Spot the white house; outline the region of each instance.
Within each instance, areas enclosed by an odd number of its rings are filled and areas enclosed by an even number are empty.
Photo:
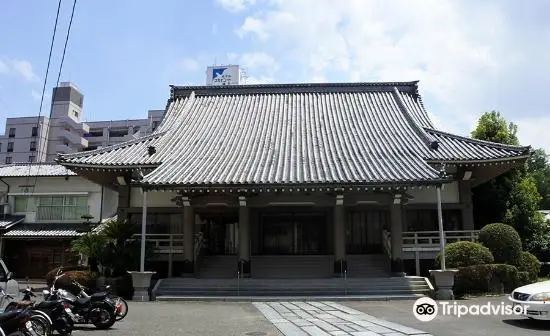
[[[0,166],[0,203],[3,209],[0,215],[0,254],[5,261],[18,277],[42,277],[52,268],[69,261],[74,255],[70,250],[70,241],[85,232],[90,228],[84,215],[91,215],[90,222],[96,223],[115,214],[118,204],[118,193],[108,188],[99,185],[78,176],[64,167],[56,164],[31,164],[26,163]]]

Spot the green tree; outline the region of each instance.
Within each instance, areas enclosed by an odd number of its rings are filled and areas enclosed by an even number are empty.
[[[508,123],[500,113],[496,111],[491,111],[483,114],[479,119],[477,127],[472,133],[472,137],[478,139],[490,141],[503,144],[515,145],[519,145],[519,141],[517,135],[517,125],[512,123]]]
[[[72,241],[71,246],[72,251],[82,254],[88,257],[88,262],[91,271],[96,272],[98,271],[98,263],[101,263],[104,249],[107,243],[107,239],[104,235],[93,232],[89,232],[85,234]]]
[[[513,169],[508,172],[497,177],[477,187],[473,191],[474,215],[475,222],[478,228],[490,223],[501,222],[506,214],[508,203],[508,198],[514,187],[515,181],[521,174],[521,169]],[[491,111],[485,113],[481,116],[475,129],[472,133],[472,137],[477,139],[499,143],[513,145],[519,144],[517,133],[517,126],[512,123],[508,123],[500,113],[495,111]]]
[[[539,209],[550,209],[550,164],[549,157],[543,149],[536,149],[531,158],[527,161],[527,171],[532,175],[535,180],[537,185],[537,189],[541,197],[539,204]]]
[[[536,215],[541,198],[537,190],[537,185],[535,180],[532,176],[527,174],[515,182],[516,182],[508,198],[508,208],[504,220],[505,223],[514,227],[523,238],[529,238],[537,232],[532,232],[538,228],[533,225],[537,219]]]

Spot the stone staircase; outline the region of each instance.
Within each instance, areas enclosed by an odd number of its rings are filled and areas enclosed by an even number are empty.
[[[347,277],[352,278],[381,278],[390,276],[389,263],[386,255],[382,254],[368,254],[364,255],[347,255]]]
[[[204,256],[202,259],[197,276],[198,278],[213,279],[224,279],[235,278],[237,277],[238,259],[236,256],[231,255],[227,256],[223,255],[219,255],[215,256]]]
[[[328,278],[333,276],[333,256],[327,255],[291,255],[287,256],[281,255],[274,256],[264,255],[251,257],[251,278],[276,279],[314,278]]]
[[[336,298],[349,299],[355,297],[390,300],[395,299],[412,298],[429,294],[431,289],[430,285],[426,278],[418,277],[386,277],[382,278],[347,278],[293,279],[261,279],[249,278],[219,279],[173,278],[162,279],[152,295],[158,300],[185,300],[201,298],[224,299],[256,299],[266,298],[287,299],[305,298],[309,299],[322,298]]]

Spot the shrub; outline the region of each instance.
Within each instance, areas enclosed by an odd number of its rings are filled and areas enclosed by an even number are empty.
[[[489,248],[492,253],[496,263],[503,263],[511,265],[520,265],[522,246],[520,237],[517,231],[510,225],[499,223],[486,225],[480,232],[479,239],[480,243]]]
[[[446,267],[455,268],[484,264],[489,264],[494,262],[493,256],[490,250],[481,244],[469,241],[458,241],[460,242],[451,243],[445,246]],[[440,265],[441,257],[439,253],[436,258],[436,265]]]
[[[525,280],[526,274],[521,275],[515,266],[503,264],[488,264],[484,265],[478,265],[460,268],[455,279],[454,292],[457,297],[461,297],[466,294],[487,293],[497,293],[510,292],[514,289],[525,284]]]
[[[523,272],[528,272],[528,278],[531,282],[535,282],[538,278],[540,272],[541,266],[540,262],[537,257],[530,253],[525,251],[521,252],[520,262],[518,265],[518,269]]]
[[[85,271],[89,270],[89,266],[68,265],[70,266],[63,266],[57,267],[48,272],[45,277],[46,282],[49,288],[51,286],[56,275],[59,270],[61,270],[61,273],[69,271]]]

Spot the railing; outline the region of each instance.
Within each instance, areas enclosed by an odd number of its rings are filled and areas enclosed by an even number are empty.
[[[184,243],[183,234],[146,234],[146,241],[152,243],[156,254],[184,254]],[[137,239],[141,239],[141,234],[137,234],[133,236]]]
[[[439,251],[440,247],[440,242],[439,231],[417,231],[415,232],[403,232],[402,237],[403,241],[402,246],[404,252],[431,251]],[[454,231],[444,231],[444,235],[446,244],[461,241],[472,241],[474,242],[478,240],[479,230],[456,230]],[[383,237],[384,249],[388,255],[391,255],[391,233],[387,231],[383,231]]]

